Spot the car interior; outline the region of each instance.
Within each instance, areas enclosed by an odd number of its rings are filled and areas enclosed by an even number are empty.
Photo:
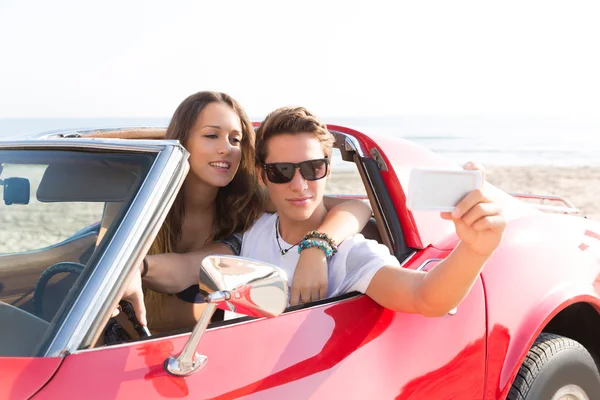
[[[106,232],[117,210],[122,210],[131,200],[142,180],[142,170],[150,165],[146,159],[144,168],[127,160],[129,155],[100,155],[96,157],[89,153],[41,152],[25,154],[26,150],[6,152],[0,154],[3,171],[1,192],[5,204],[0,204],[4,227],[0,242],[0,321],[12,321],[2,329],[0,344],[0,356],[21,356],[31,354],[60,310],[82,287],[76,282],[94,255],[102,253],[101,235]],[[19,178],[20,187],[7,187],[5,181]],[[30,236],[31,230],[39,231],[39,237]],[[7,176],[12,173],[20,173],[19,177]],[[68,230],[78,226],[78,231]],[[61,231],[61,226],[69,226]]]
[[[326,195],[340,197],[361,199],[369,204],[373,211],[373,215],[361,233],[368,239],[374,240],[387,246],[390,252],[402,260],[409,256],[413,251],[406,246],[398,219],[395,210],[387,194],[387,189],[381,178],[378,165],[373,159],[361,157],[353,151],[348,149],[346,142],[347,135],[339,132],[332,131],[336,139],[334,145],[332,176],[328,182]],[[142,129],[127,129],[96,131],[82,134],[82,137],[135,139],[164,139],[165,130],[160,129],[144,128]],[[287,308],[286,312],[312,307],[359,295],[359,293],[351,293],[340,296]],[[208,328],[233,324],[252,319],[252,317],[245,317],[223,320],[221,310],[217,310]],[[191,328],[153,334],[153,338],[168,336],[191,331]],[[336,182],[336,176],[343,176],[340,182]],[[347,181],[353,181],[352,187],[348,188]]]
[[[0,246],[0,319],[9,318],[15,320],[27,313],[36,319],[28,318],[12,331],[13,336],[23,331],[39,332],[40,329],[24,328],[28,324],[47,326],[55,316],[71,291],[86,264],[96,252],[100,251],[103,237],[131,199],[132,188],[138,188],[141,173],[126,172],[118,162],[93,163],[89,161],[75,165],[67,162],[49,162],[37,186],[33,185],[35,200],[40,203],[66,203],[93,202],[98,205],[93,222],[83,226],[76,232],[60,241],[44,247],[14,252],[5,252]],[[346,135],[333,131],[336,138],[333,160],[333,172],[326,195],[357,198],[369,203],[373,211],[372,217],[361,233],[366,237],[385,245],[401,260],[411,252],[404,243],[401,229],[381,178],[377,164],[373,159],[361,157],[347,146]],[[84,132],[77,135],[87,138],[151,139],[164,139],[165,129],[121,129]],[[358,295],[354,293],[290,308],[286,311],[309,307]],[[209,327],[235,323],[250,317],[225,321],[216,316]],[[23,354],[33,349],[0,349],[0,355]],[[343,185],[336,182],[336,174],[343,175]],[[136,339],[129,328],[125,328],[132,340]],[[20,342],[39,342],[31,338]],[[4,185],[5,204],[8,191]],[[170,332],[157,336],[171,335],[178,332]],[[11,160],[5,158],[1,162],[7,163]],[[0,340],[10,344],[13,340]],[[23,197],[25,187],[19,192]],[[348,189],[348,182],[352,182],[352,187]],[[12,197],[18,199],[18,193]]]
[[[373,159],[359,156],[353,150],[349,150],[346,141],[347,134],[331,130],[335,138],[333,160],[340,163],[333,166],[333,174],[328,183],[328,188],[326,195],[332,196],[358,198],[370,204],[373,211],[373,216],[361,233],[367,238],[375,240],[387,246],[393,255],[404,258],[411,253],[404,242],[403,236],[393,207],[389,201],[386,188],[382,181],[377,164]],[[151,128],[135,128],[137,129],[98,130],[81,133],[80,137],[91,138],[107,138],[157,140],[165,139],[165,129]],[[336,185],[336,174],[350,175],[356,184],[352,186],[352,192],[345,193],[331,189],[346,186],[344,185]],[[338,164],[345,167],[342,172],[338,172]],[[384,215],[391,215],[385,219]]]

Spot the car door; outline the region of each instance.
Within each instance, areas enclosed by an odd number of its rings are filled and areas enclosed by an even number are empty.
[[[68,356],[54,378],[40,394],[40,398],[54,398],[64,393],[65,388],[73,397],[84,397],[94,394],[104,398],[179,398],[188,396],[200,399],[230,399],[234,398],[263,399],[353,398],[402,399],[482,399],[485,368],[485,316],[483,287],[479,279],[454,314],[436,318],[396,313],[381,307],[363,294],[285,313],[275,318],[247,320],[209,328],[201,339],[197,352],[209,358],[205,366],[186,377],[177,377],[165,372],[164,363],[167,358],[180,353],[190,333],[164,337],[98,349],[80,351]],[[410,262],[409,268],[431,268],[439,259],[423,254]]]

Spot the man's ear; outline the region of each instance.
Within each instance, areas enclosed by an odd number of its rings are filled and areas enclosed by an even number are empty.
[[[256,167],[256,171],[258,178],[258,182],[260,186],[266,187],[266,185],[263,179],[264,170],[263,169],[261,166],[257,165]]]

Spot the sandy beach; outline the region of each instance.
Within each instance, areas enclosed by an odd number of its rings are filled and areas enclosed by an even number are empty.
[[[511,193],[538,194],[564,197],[580,210],[581,215],[600,221],[600,167],[578,167],[568,168],[537,166],[492,166],[486,168],[486,179],[498,188]],[[364,193],[358,173],[336,171],[328,186],[328,193]],[[558,203],[546,203],[556,205]]]
[[[600,167],[578,167],[568,168],[533,166],[529,167],[494,167],[486,167],[486,177],[489,182],[501,189],[512,193],[516,192],[521,193],[550,195],[564,197],[580,210],[581,215],[600,221]]]
[[[31,250],[55,244],[88,225],[100,220],[102,213],[102,204],[76,203],[40,203],[33,197],[38,183],[32,180],[32,198],[30,204],[26,206],[19,205],[9,206],[0,203],[0,253]],[[495,166],[486,168],[488,181],[501,189],[510,192],[541,194],[565,197],[587,217],[600,221],[600,167],[559,168],[553,167],[508,167]],[[327,193],[365,194],[358,172],[336,171],[328,183]],[[20,176],[14,170],[12,176]],[[8,167],[4,175],[9,176]],[[32,176],[25,173],[21,176]]]

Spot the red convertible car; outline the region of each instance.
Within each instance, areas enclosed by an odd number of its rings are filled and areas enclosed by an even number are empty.
[[[102,398],[293,399],[600,399],[600,224],[580,216],[569,203],[544,209],[524,197],[492,188],[510,223],[503,241],[462,303],[446,316],[433,318],[392,312],[363,295],[355,293],[287,309],[287,281],[277,267],[238,257],[207,257],[201,265],[201,291],[206,294],[207,310],[194,329],[149,335],[136,322],[135,316],[122,305],[132,324],[118,323],[112,316],[135,266],[146,254],[188,171],[187,152],[178,142],[163,140],[164,129],[130,128],[46,133],[20,140],[0,142],[0,184],[3,199],[0,204],[0,399]],[[412,167],[455,167],[437,155],[404,139],[364,134],[341,126],[328,126],[336,137],[337,157],[352,168],[363,192],[338,194],[360,196],[370,203],[374,215],[362,234],[387,246],[405,268],[429,270],[458,244],[453,225],[435,213],[408,211],[405,195]],[[245,317],[221,321],[209,317],[215,307],[232,309]]]

